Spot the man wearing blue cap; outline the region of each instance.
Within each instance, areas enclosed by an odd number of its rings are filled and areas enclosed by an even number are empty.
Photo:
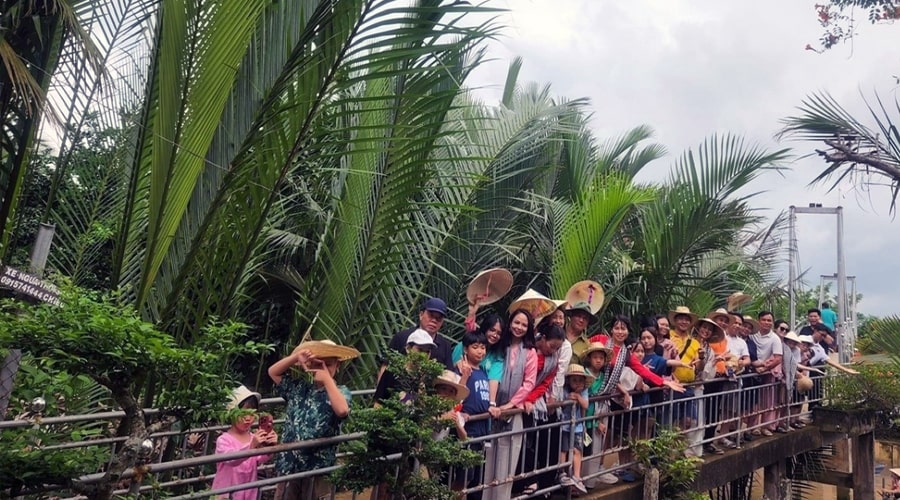
[[[407,339],[412,332],[420,328],[426,331],[432,336],[435,346],[430,351],[430,358],[443,364],[449,370],[453,370],[452,353],[452,346],[449,340],[438,333],[447,313],[447,305],[441,298],[433,297],[425,301],[420,311],[418,325],[407,328],[394,335],[389,344],[389,348],[400,353],[406,353]],[[377,377],[380,379],[385,367],[384,361]]]

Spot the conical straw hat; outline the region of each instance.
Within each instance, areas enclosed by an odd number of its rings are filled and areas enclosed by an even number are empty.
[[[555,311],[557,307],[554,301],[532,289],[528,289],[526,292],[510,304],[508,311],[510,314],[517,309],[523,309],[529,312],[533,318],[535,322],[547,315]]]
[[[501,268],[495,268],[479,272],[467,287],[466,295],[470,304],[485,305],[491,304],[497,301],[507,294],[511,288],[513,283],[513,276],[508,270]]]
[[[599,283],[589,280],[585,280],[576,283],[570,287],[566,294],[565,299],[567,303],[571,305],[581,302],[585,302],[589,304],[591,310],[591,314],[596,314],[602,309],[604,302],[604,292]]]

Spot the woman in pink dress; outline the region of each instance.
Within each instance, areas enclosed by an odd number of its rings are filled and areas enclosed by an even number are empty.
[[[259,400],[259,396],[242,386],[235,390],[228,416],[232,427],[219,436],[216,442],[216,454],[247,450],[277,444],[277,434],[272,430],[258,429],[251,433],[251,428],[256,420],[256,410]],[[257,465],[270,459],[270,455],[257,455],[217,463],[217,470],[212,485],[212,490],[249,483],[257,480]],[[257,500],[257,488],[251,488],[231,493],[230,498],[236,500]],[[228,494],[222,494],[217,498],[229,498]]]

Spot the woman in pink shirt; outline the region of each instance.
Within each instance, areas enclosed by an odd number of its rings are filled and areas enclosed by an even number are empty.
[[[226,416],[232,426],[219,436],[216,442],[216,454],[240,451],[277,444],[277,434],[272,430],[267,431],[260,428],[251,433],[251,428],[256,420],[256,409],[259,403],[259,394],[250,392],[246,387],[242,386],[234,391],[232,402],[227,407],[231,407]],[[271,455],[257,455],[217,463],[217,470],[212,485],[213,490],[257,481],[257,464],[268,461]],[[255,500],[257,496],[257,488],[252,488],[231,493],[230,498],[237,500]],[[222,494],[217,498],[229,498],[229,494]]]
[[[535,350],[534,322],[531,315],[523,309],[517,309],[511,314],[507,328],[500,341],[505,347],[504,373],[498,389],[497,401],[490,401],[489,413],[495,420],[492,426],[492,432],[522,431],[523,421],[521,413],[508,417],[502,415],[502,411],[518,408],[523,408],[527,397],[535,387],[538,368],[538,356]],[[507,480],[514,476],[522,445],[522,433],[498,438],[490,453],[485,459],[484,483],[488,484],[495,481],[499,482]],[[512,481],[499,484],[483,491],[483,500],[501,499],[506,500],[512,497]]]

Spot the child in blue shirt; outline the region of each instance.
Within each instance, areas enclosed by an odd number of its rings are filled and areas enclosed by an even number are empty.
[[[572,478],[562,471],[559,476],[560,485],[573,487],[584,494],[588,492],[581,478],[582,450],[584,439],[584,422],[577,421],[583,419],[588,406],[588,388],[594,377],[581,365],[571,364],[565,376],[565,384],[564,391],[567,395],[566,399],[573,401],[574,405],[563,406],[562,422],[576,420],[574,426],[570,423],[562,424],[561,429],[560,444],[561,448],[559,462],[562,463],[568,461],[568,451],[569,445],[574,439],[572,463]]]
[[[461,375],[460,383],[465,384],[469,391],[469,395],[463,400],[462,408],[459,414],[465,425],[465,432],[468,438],[476,438],[490,434],[490,419],[486,418],[473,421],[469,420],[471,416],[486,414],[490,406],[490,382],[486,373],[481,367],[487,351],[487,340],[484,332],[477,330],[465,333],[462,340],[463,352],[462,358],[457,365]],[[481,483],[481,466],[466,469],[465,474],[465,487],[471,487]],[[483,442],[469,443],[469,449],[475,451],[483,451]],[[480,492],[469,496],[474,497],[481,497]]]

